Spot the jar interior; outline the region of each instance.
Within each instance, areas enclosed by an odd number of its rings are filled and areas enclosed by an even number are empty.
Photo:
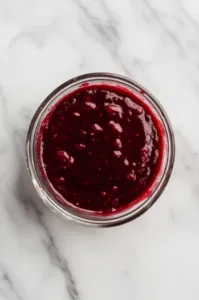
[[[28,145],[28,156],[31,166],[30,170],[34,175],[34,183],[39,194],[43,201],[55,211],[70,219],[74,219],[82,223],[88,223],[94,225],[102,225],[111,226],[115,223],[122,223],[127,219],[136,217],[146,210],[152,205],[161,193],[165,186],[168,179],[174,153],[172,153],[172,133],[166,116],[163,110],[154,98],[144,89],[131,81],[115,76],[111,75],[106,77],[102,76],[97,78],[91,76],[86,78],[84,76],[76,81],[76,79],[72,80],[68,83],[64,84],[51,93],[42,104],[36,113],[31,124],[29,133],[30,139]],[[57,104],[67,95],[78,89],[88,86],[90,87],[105,84],[109,86],[121,87],[129,92],[135,94],[144,103],[148,106],[161,125],[161,132],[163,143],[163,150],[161,164],[156,178],[148,190],[135,201],[124,207],[120,211],[107,213],[103,214],[93,211],[86,210],[78,207],[69,202],[63,206],[60,201],[62,196],[60,194],[52,185],[48,179],[41,164],[40,158],[38,155],[38,151],[41,147],[42,141],[42,132],[45,125],[45,120],[47,115],[52,114]]]

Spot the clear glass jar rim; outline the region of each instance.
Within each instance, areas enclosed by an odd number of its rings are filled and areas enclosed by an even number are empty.
[[[175,144],[173,131],[167,115],[165,111],[157,99],[145,88],[136,82],[126,77],[120,75],[109,73],[88,73],[90,74],[81,75],[70,80],[57,87],[41,104],[33,117],[28,131],[26,143],[26,157],[28,169],[37,192],[42,200],[55,212],[70,220],[73,220],[79,223],[86,225],[98,227],[107,227],[114,226],[125,223],[136,218],[148,210],[156,201],[168,183],[173,167],[175,156]],[[110,80],[117,83],[121,82],[122,84],[127,85],[136,90],[142,91],[142,95],[147,97],[155,106],[159,114],[167,136],[168,148],[168,155],[164,173],[158,185],[154,191],[139,207],[134,210],[128,211],[128,209],[124,215],[113,215],[110,219],[102,218],[98,219],[94,216],[88,218],[82,215],[72,213],[58,203],[48,192],[44,187],[41,181],[37,175],[34,156],[34,147],[35,129],[40,116],[41,112],[45,110],[48,104],[57,94],[73,85],[81,84],[90,80]]]

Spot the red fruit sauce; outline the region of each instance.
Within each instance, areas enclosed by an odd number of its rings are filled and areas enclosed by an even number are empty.
[[[39,154],[45,175],[56,191],[62,196],[60,201],[62,205],[72,204],[77,207],[95,212],[107,213],[119,210],[134,204],[148,191],[159,173],[162,159],[163,147],[163,138],[161,132],[161,125],[147,105],[135,95],[123,88],[106,85],[96,85],[94,86],[85,86],[64,97],[56,104],[43,122],[43,127],[41,135],[42,145]]]

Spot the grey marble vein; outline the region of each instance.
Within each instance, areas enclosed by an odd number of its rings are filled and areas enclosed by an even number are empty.
[[[16,198],[21,204],[25,210],[27,214],[33,214],[36,216],[38,224],[40,225],[45,234],[45,238],[41,240],[46,251],[49,256],[51,263],[57,267],[62,273],[64,277],[65,281],[66,288],[72,300],[80,300],[79,295],[75,281],[72,273],[70,269],[68,261],[64,258],[60,252],[50,231],[43,219],[43,211],[39,209],[36,203],[33,199],[34,193],[30,193],[30,191],[28,188],[29,184],[29,180],[27,180],[27,174],[26,170],[21,169],[21,176],[18,181],[17,188],[14,192]],[[19,140],[24,138],[24,135],[16,131],[14,138],[16,149],[20,145]],[[23,160],[23,162],[21,162],[21,166],[25,165]]]
[[[13,282],[13,281],[9,275],[1,265],[0,266],[0,294],[4,299],[13,300],[24,300],[18,292]]]
[[[82,22],[82,26],[89,35],[93,38],[99,40],[99,37],[100,38],[114,57],[116,62],[120,64],[121,67],[126,75],[131,75],[131,73],[118,54],[117,49],[118,45],[120,41],[120,36],[118,31],[117,30],[117,21],[113,19],[115,18],[109,19],[109,15],[108,10],[105,4],[104,5],[102,1],[102,6],[106,14],[107,18],[106,22],[102,21],[98,17],[93,15],[86,6],[84,6],[80,0],[76,0],[73,2],[77,3],[78,7],[79,8],[80,8],[89,23],[89,26],[87,26],[83,23]],[[111,25],[109,20],[111,19],[112,23]],[[92,32],[89,28],[93,28]]]
[[[181,42],[179,38],[176,33],[170,30],[165,23],[164,20],[161,15],[153,6],[149,4],[148,0],[142,0],[145,6],[150,13],[153,20],[155,20],[167,36],[171,39],[178,49],[180,55],[185,55],[185,52],[184,47]]]

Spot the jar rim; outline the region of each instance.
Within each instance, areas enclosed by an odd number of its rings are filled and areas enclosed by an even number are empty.
[[[156,98],[145,88],[133,80],[124,76],[111,73],[97,72],[99,73],[90,73],[78,76],[69,80],[62,84],[49,94],[45,100],[41,104],[36,111],[31,121],[27,135],[26,144],[26,160],[28,169],[34,186],[41,199],[55,212],[70,220],[73,220],[84,225],[99,227],[109,227],[122,224],[132,220],[138,217],[148,210],[157,200],[165,188],[171,175],[173,168],[175,156],[175,146],[174,135],[170,121],[164,109]],[[53,195],[46,188],[44,183],[38,175],[34,150],[34,145],[36,137],[36,129],[43,113],[45,113],[48,108],[49,103],[54,99],[56,101],[60,100],[59,94],[73,86],[79,86],[85,83],[91,82],[97,80],[110,81],[119,84],[119,83],[129,87],[136,91],[141,92],[142,96],[144,97],[154,105],[165,131],[168,149],[166,163],[163,174],[161,174],[162,178],[150,196],[145,199],[139,206],[133,209],[133,205],[122,213],[110,215],[108,219],[103,216],[89,215],[77,213],[75,211],[71,211],[64,207],[54,199]]]

